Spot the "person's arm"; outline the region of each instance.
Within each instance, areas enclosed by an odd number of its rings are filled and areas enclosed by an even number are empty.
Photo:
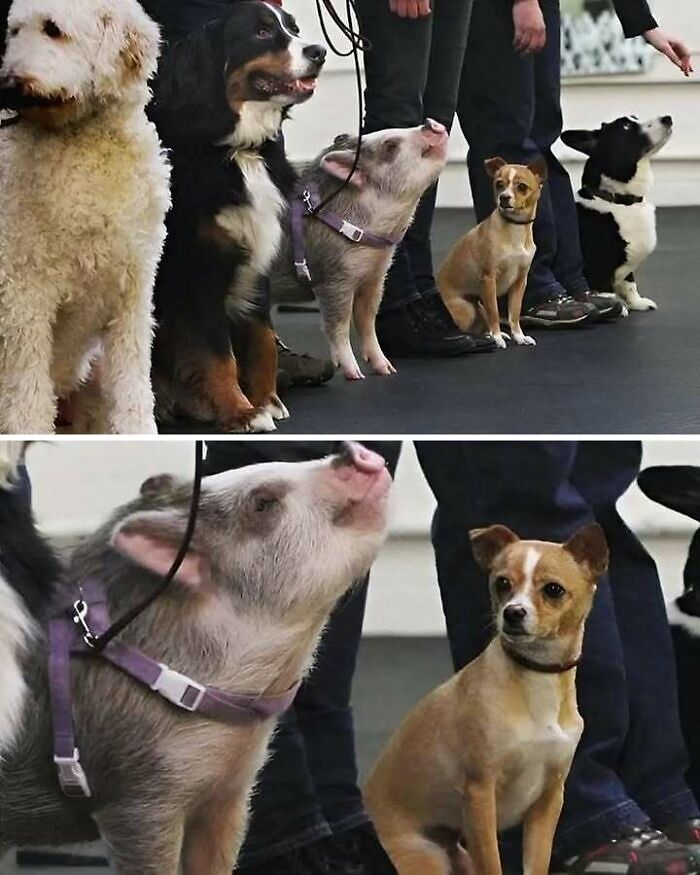
[[[681,40],[669,35],[659,27],[651,12],[647,0],[613,0],[613,5],[622,25],[625,36],[629,38],[641,35],[651,45],[658,51],[665,55],[687,76],[693,71],[689,50]]]

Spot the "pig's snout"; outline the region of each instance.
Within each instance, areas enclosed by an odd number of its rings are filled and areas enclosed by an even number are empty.
[[[447,131],[444,125],[430,118],[427,118],[424,123],[423,128],[424,131],[430,131],[434,133],[442,135],[446,135]]]
[[[344,465],[350,465],[362,473],[371,474],[381,470],[385,467],[385,460],[378,454],[353,441],[346,441],[341,444],[341,449],[337,457],[337,464],[341,466]]]
[[[429,154],[435,147],[443,147],[447,144],[448,138],[448,134],[445,126],[429,118],[427,118],[420,132],[424,147],[423,155]]]
[[[355,442],[345,442],[336,456],[332,459],[331,466],[332,479],[327,485],[336,493],[340,499],[363,503],[365,499],[371,500],[379,498],[388,491],[391,480],[385,461],[380,455]]]

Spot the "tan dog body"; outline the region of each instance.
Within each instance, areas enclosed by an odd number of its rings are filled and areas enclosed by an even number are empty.
[[[599,527],[586,528],[565,545],[521,540],[503,526],[473,532],[475,555],[490,574],[498,634],[481,655],[421,701],[409,714],[382,753],[367,783],[366,800],[382,841],[400,875],[454,875],[476,871],[477,875],[501,875],[497,833],[524,823],[524,875],[546,875],[563,798],[563,787],[584,725],[576,704],[575,665],[581,651],[584,622],[591,605],[597,579],[607,564],[607,548]],[[517,630],[503,618],[514,612],[519,619]],[[547,594],[553,585],[563,590],[557,598]]]
[[[502,158],[492,158],[485,162],[487,171],[494,181],[494,193],[497,206],[493,213],[459,240],[449,253],[438,274],[437,282],[440,293],[455,323],[464,331],[487,330],[494,338],[499,347],[505,348],[508,336],[501,331],[497,298],[508,295],[508,316],[512,339],[519,345],[535,345],[535,340],[524,334],[520,326],[520,313],[528,275],[536,250],[532,228],[542,187],[546,178],[546,165],[542,161],[529,166],[508,164]]]

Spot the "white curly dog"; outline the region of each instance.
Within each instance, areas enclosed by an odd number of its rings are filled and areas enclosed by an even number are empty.
[[[15,88],[25,105],[17,123],[0,131],[0,434],[40,434],[53,432],[58,400],[67,396],[87,379],[91,362],[101,355],[99,390],[84,392],[88,402],[73,429],[122,433],[155,433],[150,370],[152,331],[152,288],[165,237],[165,215],[169,206],[169,169],[154,128],[144,113],[151,94],[147,83],[157,67],[160,37],[158,28],[135,0],[15,0],[10,11],[7,49],[1,75],[4,87]]]

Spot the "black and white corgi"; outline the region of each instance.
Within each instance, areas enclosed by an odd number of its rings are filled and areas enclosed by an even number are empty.
[[[634,273],[657,246],[655,207],[648,199],[653,181],[650,158],[665,145],[672,133],[673,122],[671,116],[664,116],[641,123],[635,116],[625,116],[594,130],[567,130],[561,136],[565,144],[589,156],[584,167],[582,185],[577,197],[579,224],[586,276],[591,287],[598,292],[614,294],[622,300],[625,316],[631,310],[649,310],[658,307],[652,299],[640,296]]]
[[[60,573],[60,562],[37,531],[31,512],[29,497],[21,476],[21,470],[26,444],[21,441],[1,441],[0,446],[0,760],[11,745],[20,723],[26,691],[22,665],[22,659],[25,645],[36,629],[36,624],[50,603],[54,585]]]
[[[667,605],[676,657],[681,723],[688,747],[691,762],[687,777],[689,785],[696,795],[700,794],[700,547],[700,528],[692,538],[684,571],[684,592]],[[648,497],[657,502],[700,522],[700,467],[686,466],[663,466],[646,469],[639,475],[639,486]]]

